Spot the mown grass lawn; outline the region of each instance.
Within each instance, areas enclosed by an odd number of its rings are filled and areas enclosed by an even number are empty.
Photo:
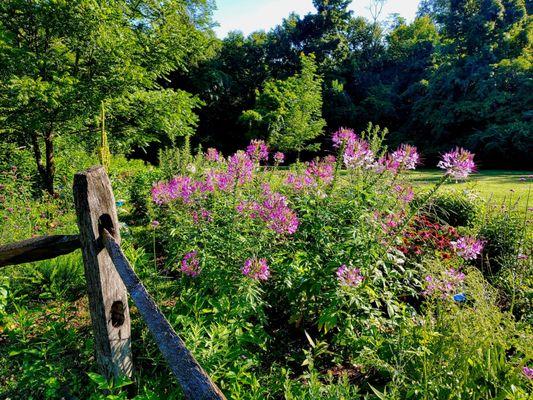
[[[509,207],[514,208],[521,213],[526,213],[529,207],[533,206],[533,193],[531,193],[533,178],[533,171],[484,170],[470,176],[465,182],[449,182],[440,190],[453,189],[463,190],[463,189],[476,191],[486,200],[489,206],[499,206],[503,204]],[[409,177],[416,185],[430,185],[434,184],[440,180],[442,176],[442,170],[422,170],[410,173]]]

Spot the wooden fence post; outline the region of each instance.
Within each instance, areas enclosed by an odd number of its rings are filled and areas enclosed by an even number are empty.
[[[109,179],[103,167],[98,166],[75,175],[74,180],[73,190],[87,285],[90,311],[95,341],[96,359],[103,375],[108,379],[123,376],[131,377],[132,371],[131,346],[131,332],[128,302],[126,289],[112,262],[102,241],[102,233],[104,229],[110,231],[116,241],[120,243],[119,225],[114,197]]]

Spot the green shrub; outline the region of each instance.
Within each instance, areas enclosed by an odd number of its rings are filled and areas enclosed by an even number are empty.
[[[137,225],[146,224],[150,219],[150,187],[157,179],[157,174],[150,172],[143,172],[141,173],[137,173],[132,179],[128,189],[131,209],[130,214],[131,217]]]
[[[516,324],[510,314],[500,311],[497,305],[498,294],[484,279],[482,275],[477,269],[471,268],[468,272],[464,289],[467,300],[464,304],[437,299],[433,302],[426,303],[424,312],[420,319],[404,320],[405,325],[400,331],[398,336],[391,337],[382,345],[392,346],[393,358],[383,361],[393,375],[392,383],[387,388],[390,399],[488,399],[498,398],[528,400],[527,387],[521,384],[527,380],[522,374],[520,366],[531,358],[530,350],[533,346],[531,326]]]
[[[483,260],[483,272],[488,276],[492,276],[498,273],[502,268],[511,267],[517,262],[517,258],[523,245],[523,240],[525,233],[524,220],[518,215],[512,212],[500,213],[502,212],[490,212],[483,222],[479,231],[479,235],[486,241],[484,249]]]
[[[462,226],[467,227],[473,227],[479,219],[483,208],[483,203],[480,197],[469,191],[461,191],[455,190],[453,191],[446,191],[438,193],[424,206],[423,211],[440,223],[447,224],[456,227]],[[414,202],[420,204],[420,198]]]

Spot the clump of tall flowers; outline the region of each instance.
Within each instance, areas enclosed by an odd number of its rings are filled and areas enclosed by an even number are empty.
[[[450,298],[459,291],[465,280],[465,274],[453,268],[450,268],[440,275],[426,275],[425,280],[426,286],[423,292],[424,296],[435,296],[444,299]]]
[[[420,156],[418,152],[416,147],[410,145],[402,144],[399,148],[389,155],[386,162],[388,170],[398,171],[409,170],[415,170],[417,166],[420,162]]]
[[[350,129],[343,128],[332,134],[332,141],[334,145],[339,151],[345,166],[350,169],[359,168],[368,168],[373,165],[375,156],[368,142],[356,135],[354,131]]]
[[[465,236],[467,237],[462,237],[455,241],[451,242],[451,245],[458,255],[466,260],[474,260],[480,255],[482,251],[484,246],[484,242],[473,237]]]
[[[334,179],[335,168],[336,160],[334,156],[328,156],[321,159],[318,158],[304,164],[305,169],[304,169],[303,173],[290,173],[284,182],[296,191],[308,191],[312,188],[316,188],[330,184]]]
[[[458,180],[465,180],[471,173],[475,172],[476,167],[474,161],[474,155],[468,151],[461,148],[456,148],[454,150],[444,154],[441,160],[438,164],[438,167],[445,170],[445,175]]]
[[[270,276],[270,271],[269,267],[265,258],[261,258],[259,259],[254,257],[246,260],[241,270],[243,275],[251,279],[255,280],[266,281]]]
[[[250,144],[247,146],[246,153],[252,160],[256,162],[267,161],[269,156],[269,152],[268,147],[263,140],[252,140]]]
[[[242,214],[246,213],[253,219],[258,218],[265,222],[267,227],[280,234],[294,234],[298,227],[299,222],[296,213],[289,207],[287,197],[277,192],[273,192],[268,184],[263,184],[263,197],[262,201],[242,201],[237,207],[237,211]]]

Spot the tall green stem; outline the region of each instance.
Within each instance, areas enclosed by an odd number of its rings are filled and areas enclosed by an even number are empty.
[[[156,229],[154,226],[153,231],[153,245],[154,263],[155,269],[157,272],[157,262],[156,245]]]

